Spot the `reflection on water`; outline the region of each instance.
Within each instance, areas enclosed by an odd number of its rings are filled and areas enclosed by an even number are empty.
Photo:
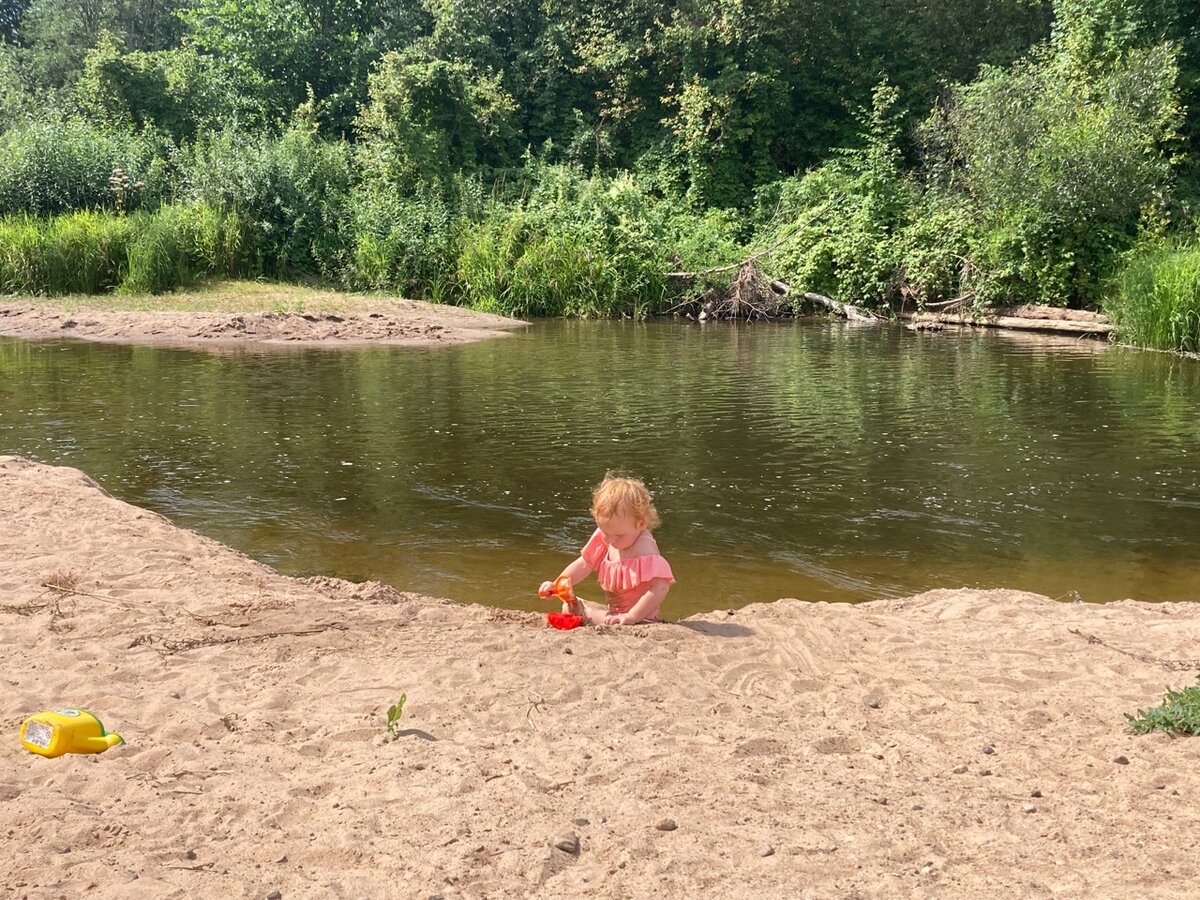
[[[559,571],[589,534],[588,492],[608,467],[636,472],[655,489],[664,521],[657,538],[680,580],[669,601],[672,616],[785,596],[816,600],[860,600],[942,587],[1005,586],[1060,596],[1076,590],[1087,600],[1200,598],[1194,538],[1200,491],[1196,462],[1200,447],[1200,363],[1094,343],[991,331],[915,335],[901,329],[819,324],[738,326],[556,322],[536,325],[509,338],[454,348],[224,353],[0,339],[0,451],[82,468],[121,499],[154,509],[290,573],[328,573],[482,603],[542,609],[532,590]]]

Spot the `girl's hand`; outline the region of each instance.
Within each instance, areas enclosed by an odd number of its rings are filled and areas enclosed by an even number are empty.
[[[538,595],[543,598],[551,596],[553,589],[553,581],[543,581],[538,590]]]
[[[609,614],[605,616],[604,624],[609,625],[622,625],[635,624],[635,621],[626,613],[621,614]]]

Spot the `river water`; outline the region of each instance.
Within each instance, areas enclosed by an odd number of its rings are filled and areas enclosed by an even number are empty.
[[[149,508],[291,574],[329,574],[498,606],[545,609],[533,593],[539,581],[554,577],[590,535],[589,491],[610,467],[642,476],[655,491],[663,522],[656,535],[679,580],[665,609],[669,617],[784,597],[854,602],[941,587],[1007,587],[1090,601],[1200,599],[1197,537],[1200,510],[1200,362],[1080,340],[991,331],[914,334],[897,327],[856,327],[843,324],[705,325],[670,323],[546,322],[504,338],[460,347],[340,351],[222,352],[0,339],[0,451],[81,468],[119,498]]]

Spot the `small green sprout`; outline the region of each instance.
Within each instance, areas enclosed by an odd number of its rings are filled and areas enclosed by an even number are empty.
[[[399,723],[407,697],[406,693],[402,693],[396,703],[389,707],[387,711],[387,739],[392,742],[399,737],[398,730]]]

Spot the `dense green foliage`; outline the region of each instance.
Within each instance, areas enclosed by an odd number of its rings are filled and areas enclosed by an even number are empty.
[[[645,315],[712,288],[706,269],[732,272],[749,255],[772,278],[862,304],[957,302],[977,307],[1029,301],[1111,309],[1123,336],[1157,346],[1193,347],[1183,271],[1192,251],[1135,251],[1141,235],[1194,234],[1191,210],[1200,194],[1200,14],[1190,0],[839,0],[676,0],[672,3],[525,0],[20,0],[0,12],[0,196],[8,290],[57,291],[56,262],[32,263],[33,246],[92,253],[73,278],[95,290],[140,286],[161,291],[210,271],[315,279],[360,289],[387,290],[527,315]]]
[[[669,294],[668,273],[680,267],[687,271],[698,270],[739,251],[728,217],[699,217],[681,204],[655,198],[630,176],[584,178],[568,167],[531,164],[521,175],[526,186],[517,202],[493,204],[481,223],[466,233],[457,271],[460,296],[470,305],[514,315],[529,316],[563,314],[585,316],[618,315],[626,311],[638,316],[662,311]]]
[[[1136,716],[1126,714],[1127,723],[1130,730],[1138,734],[1145,734],[1157,730],[1174,734],[1195,735],[1200,734],[1200,686],[1191,686],[1178,691],[1168,690],[1160,706],[1138,711]]]
[[[0,214],[24,212],[41,215],[96,208],[133,210],[144,206],[153,207],[163,201],[171,189],[171,165],[166,152],[168,145],[155,131],[131,131],[95,125],[82,120],[48,116],[0,134]]]

